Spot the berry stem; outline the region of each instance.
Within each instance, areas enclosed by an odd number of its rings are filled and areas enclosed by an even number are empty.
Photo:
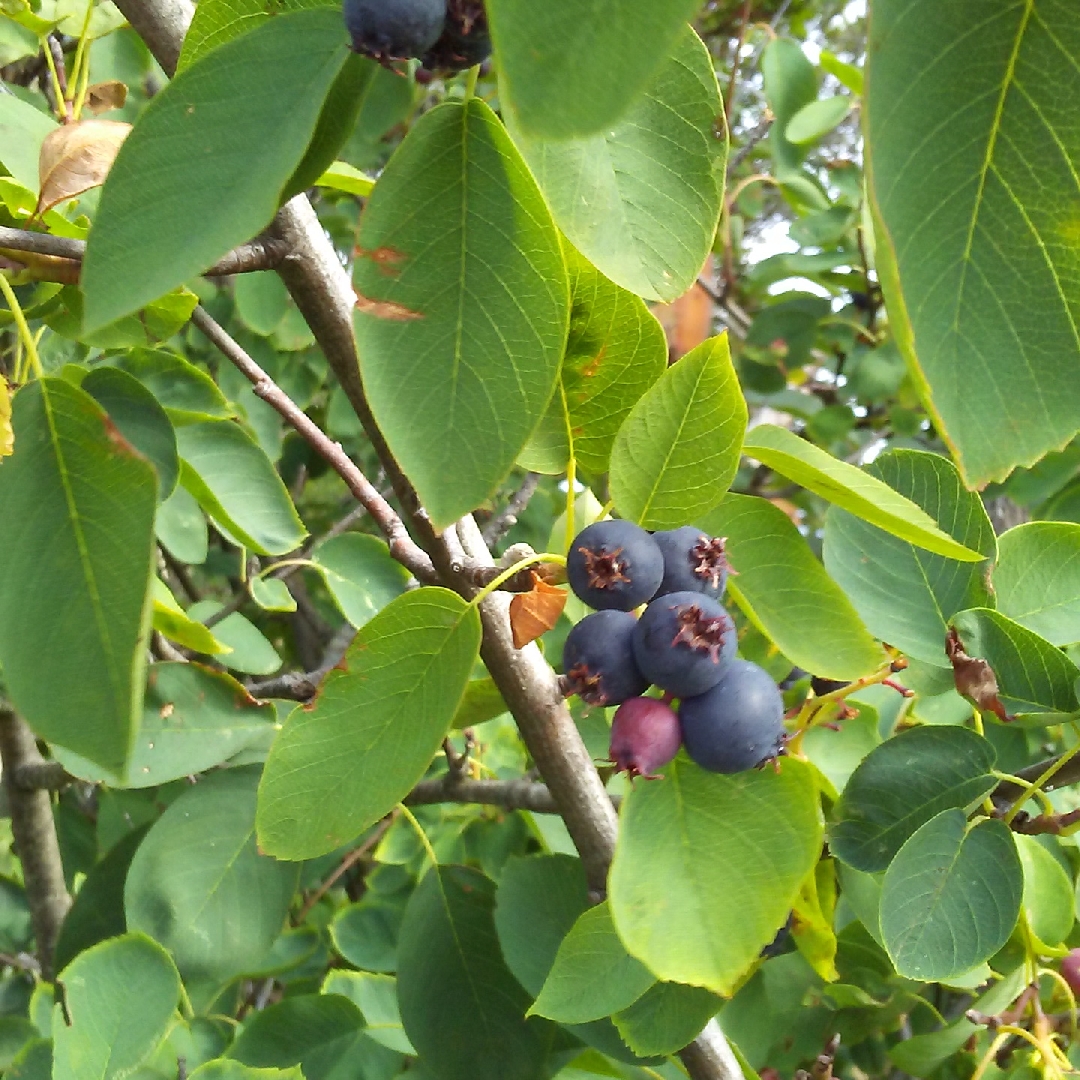
[[[497,576],[475,595],[470,602],[470,606],[475,607],[502,584],[530,565],[546,562],[566,566],[566,557],[556,554],[547,552],[532,555],[517,562]]]
[[[475,65],[468,69],[465,86],[465,101],[467,102],[475,96],[475,92],[480,70],[480,65]]]

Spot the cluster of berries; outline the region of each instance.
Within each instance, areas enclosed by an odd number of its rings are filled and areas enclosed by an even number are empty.
[[[343,0],[344,18],[355,51],[386,64],[393,60],[419,58],[425,71],[449,73],[461,71],[480,63],[491,54],[491,44],[483,0]]]
[[[729,571],[724,541],[690,527],[652,533],[624,520],[606,520],[587,527],[575,538],[567,559],[567,576],[574,594],[596,611],[577,623],[566,638],[563,656],[564,688],[594,706],[619,705],[612,726],[611,757],[619,770],[648,777],[673,758],[682,744],[697,765],[714,772],[735,773],[756,767],[782,753],[785,739],[782,696],[772,678],[758,665],[736,658],[737,628],[721,603]],[[643,696],[651,684],[665,691],[665,700]],[[667,702],[679,698],[677,714]],[[639,619],[633,610],[647,603]]]

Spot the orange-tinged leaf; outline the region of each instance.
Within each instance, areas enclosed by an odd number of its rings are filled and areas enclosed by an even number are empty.
[[[514,645],[519,650],[554,627],[567,601],[567,591],[549,584],[538,575],[533,573],[533,588],[530,592],[517,594],[511,600],[509,613]]]
[[[43,142],[39,158],[40,193],[36,214],[40,215],[59,202],[72,198],[103,183],[122,144],[131,130],[131,124],[104,120],[86,120],[78,123],[59,127],[50,133]]]

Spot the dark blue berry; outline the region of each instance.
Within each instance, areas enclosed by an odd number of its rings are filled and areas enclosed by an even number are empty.
[[[681,744],[681,731],[676,714],[664,701],[648,697],[634,697],[623,702],[616,712],[612,722],[610,750],[610,759],[616,764],[616,771],[626,771],[631,778],[639,775],[649,779],[655,778],[656,770],[670,762],[676,755]]]
[[[634,655],[639,669],[651,682],[679,698],[701,694],[716,684],[732,661],[737,647],[737,633],[733,622],[724,609],[716,600],[695,592],[679,592],[653,599],[638,622],[633,635]]]
[[[651,599],[663,579],[663,557],[652,536],[635,524],[622,520],[606,520],[588,526],[574,539],[567,557],[567,577],[573,591],[583,602],[596,609],[612,609],[630,611]]]
[[[765,670],[749,661],[735,660],[714,687],[700,696],[686,698],[680,703],[679,714],[684,744],[691,759],[704,769],[720,773],[736,773],[754,768],[782,753],[786,737],[783,721],[784,708],[781,695],[775,683]]]
[[[673,530],[656,532],[652,535],[662,553],[664,561],[664,574],[657,596],[684,591],[699,592],[717,599],[724,595],[729,569],[725,548],[725,539],[711,537],[691,525]]]
[[[346,26],[350,34],[354,51],[374,58],[382,62],[421,56],[435,45],[443,30],[446,16],[446,0],[344,0],[343,9]]]
[[[421,59],[425,69],[449,74],[460,71],[481,63],[491,55],[492,47],[484,4],[479,0],[448,0],[445,28],[438,41]]]
[[[614,705],[642,694],[649,685],[635,665],[631,640],[637,620],[629,612],[609,611],[596,612],[584,618],[571,629],[565,641],[563,652],[564,685],[568,694],[577,694],[588,704],[598,706]]]

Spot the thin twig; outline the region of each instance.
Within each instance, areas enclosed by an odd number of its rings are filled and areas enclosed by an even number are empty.
[[[739,30],[733,53],[732,68],[724,101],[725,116],[730,126],[734,99],[741,58],[741,50],[745,40],[748,26],[752,0],[745,0],[740,17]]]
[[[284,392],[239,344],[199,305],[193,312],[192,321],[203,333],[253,384],[255,394],[274,408],[340,476],[354,496],[368,511],[387,539],[391,555],[421,581],[433,582],[438,579],[430,557],[412,540],[399,516],[344,451],[340,444],[331,440]]]
[[[503,511],[492,518],[483,528],[483,537],[488,546],[493,548],[517,522],[519,516],[528,505],[539,484],[540,474],[531,472],[526,474],[521,484],[511,497]]]
[[[390,826],[396,813],[392,812],[377,825],[371,835],[345,856],[335,870],[304,903],[296,918],[297,925],[303,922],[308,914],[345,873],[375,847]]]

